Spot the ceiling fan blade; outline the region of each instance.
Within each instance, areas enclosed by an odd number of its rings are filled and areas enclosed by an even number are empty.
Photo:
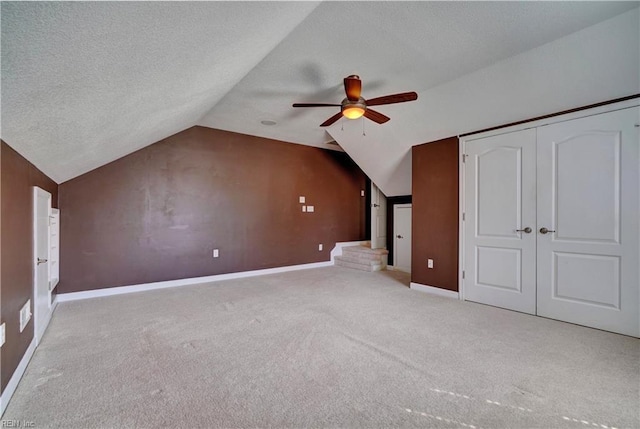
[[[342,117],[342,112],[339,112],[328,119],[319,126],[324,127],[329,126],[331,125],[337,121]]]
[[[345,91],[347,98],[351,101],[358,101],[360,97],[361,93],[361,89],[362,83],[360,79],[357,75],[352,75],[344,78],[344,83]]]
[[[296,107],[339,107],[342,105],[340,104],[317,103],[295,103],[291,106]]]
[[[364,116],[369,119],[379,124],[381,124],[385,123],[390,120],[390,118],[376,111],[367,108],[364,113]]]
[[[391,104],[412,101],[416,100],[418,97],[417,93],[413,92],[408,92],[404,93],[401,93],[384,96],[379,97],[371,99],[366,101],[367,106],[371,106]]]

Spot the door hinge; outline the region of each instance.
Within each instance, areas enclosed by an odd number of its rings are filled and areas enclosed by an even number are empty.
[[[466,157],[469,155],[465,154],[462,154],[462,162],[465,163],[466,161]]]
[[[466,219],[466,215],[464,211],[462,214],[462,220],[465,221]]]
[[[462,274],[462,278],[465,279],[465,272],[463,269]]]

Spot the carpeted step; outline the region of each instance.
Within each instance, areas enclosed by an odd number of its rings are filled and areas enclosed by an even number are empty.
[[[336,256],[341,260],[345,262],[349,262],[357,264],[370,265],[372,266],[381,264],[381,261],[379,259],[377,260],[361,258],[356,256],[352,256],[351,254],[344,254],[340,256]]]
[[[357,258],[346,256],[336,256],[335,261],[336,265],[344,267],[358,270],[371,272],[374,271],[380,271],[382,268],[382,264],[378,261],[369,260]]]
[[[388,250],[384,249],[372,249],[367,247],[361,246],[349,246],[343,248],[342,252],[344,256],[348,256],[354,258],[358,258],[368,260],[378,261],[382,261],[388,254]]]

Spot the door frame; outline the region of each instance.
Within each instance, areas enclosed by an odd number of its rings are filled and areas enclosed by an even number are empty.
[[[465,175],[465,160],[467,144],[471,143],[475,140],[479,139],[523,130],[591,116],[623,109],[640,106],[640,97],[631,99],[559,115],[532,121],[474,134],[467,134],[463,137],[459,135],[459,151],[460,155],[459,164],[459,250],[458,258],[459,266],[458,280],[459,288],[459,300],[465,300],[465,280],[464,276],[465,266],[465,260],[464,256],[465,250],[464,223],[464,219],[466,208],[464,204],[465,196],[465,189],[464,185]]]
[[[396,229],[396,225],[398,217],[397,212],[398,209],[404,209],[408,208],[412,210],[412,203],[401,203],[399,204],[393,204],[393,249],[394,247],[393,265],[394,269],[398,270],[397,263],[397,257],[398,253],[397,251],[398,247]],[[411,249],[411,243],[412,239],[411,234],[408,238],[410,247]],[[411,260],[409,260],[409,274],[411,271]],[[404,271],[403,269],[399,271]],[[412,217],[412,211],[411,214]],[[411,227],[411,221],[410,224]]]
[[[47,265],[47,275],[46,279],[47,291],[47,308],[48,310],[46,314],[39,314],[38,289],[38,243],[38,213],[37,209],[39,196],[47,198],[48,202],[47,212],[46,216],[47,220],[47,243],[46,247],[47,263],[50,258],[50,220],[52,205],[52,195],[47,191],[36,186],[33,186],[33,208],[32,212],[33,230],[33,239],[32,243],[33,247],[32,259],[33,267],[33,298],[32,302],[33,310],[34,337],[36,347],[42,338],[52,316],[53,308],[51,301],[52,294],[49,284],[49,265]],[[38,335],[39,333],[41,324],[45,326],[42,330],[42,335]]]
[[[370,238],[371,248],[379,248],[386,249],[388,248],[389,238],[387,235],[388,226],[387,211],[387,198],[382,191],[373,181],[370,181],[371,198],[369,210],[371,214],[371,236]],[[382,212],[384,219],[384,227],[383,229],[385,234],[384,241],[385,241],[384,246],[380,247],[378,241],[378,220],[381,216],[378,214]],[[384,201],[384,204],[376,204],[376,202],[381,202]]]

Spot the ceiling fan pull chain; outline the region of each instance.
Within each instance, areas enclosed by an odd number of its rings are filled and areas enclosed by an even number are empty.
[[[344,117],[342,117],[341,120],[341,131],[344,131]]]
[[[364,117],[362,117],[362,120],[363,134],[361,135],[366,136],[365,131],[365,124]]]

